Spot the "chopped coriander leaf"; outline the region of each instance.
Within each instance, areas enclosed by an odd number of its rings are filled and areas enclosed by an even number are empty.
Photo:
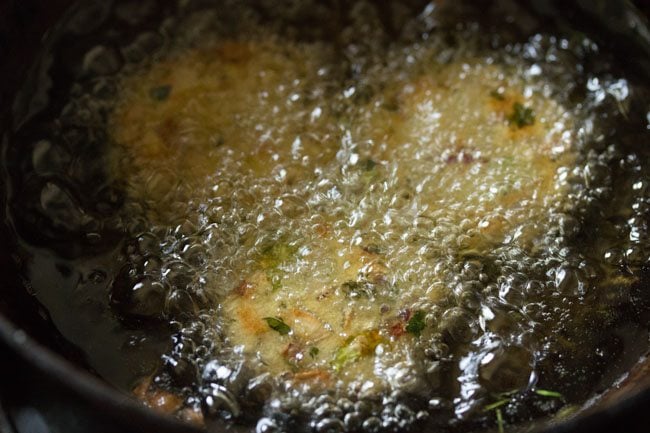
[[[502,413],[500,409],[496,409],[496,415],[497,421],[498,433],[504,433],[504,422]]]
[[[261,262],[265,268],[274,268],[294,257],[297,251],[296,247],[288,243],[280,241],[277,241],[263,250],[261,254]]]
[[[151,88],[149,94],[152,99],[156,101],[164,101],[168,98],[171,93],[172,87],[169,85],[164,85]]]
[[[526,126],[532,126],[535,122],[535,116],[533,110],[530,108],[525,106],[518,102],[513,104],[513,111],[508,118],[511,125],[514,125],[521,129]]]
[[[554,391],[547,390],[541,389],[537,389],[536,388],[535,393],[541,396],[552,398],[557,398],[562,399],[564,398],[562,394],[558,392]]]
[[[502,392],[495,395],[500,399],[512,397],[516,394],[520,392],[521,391],[517,389],[513,389],[513,390]]]
[[[501,399],[484,407],[482,412],[488,412],[498,408],[506,404],[511,400],[509,399]]]
[[[381,338],[377,330],[367,330],[356,336],[349,337],[343,346],[338,349],[332,362],[332,365],[335,371],[339,371],[345,365],[358,360],[362,357],[372,354],[377,346],[377,345],[381,343]]]
[[[347,281],[340,286],[346,295],[351,298],[373,298],[375,294],[375,287],[371,283],[364,281]]]
[[[309,351],[309,354],[312,359],[316,358],[318,356],[319,352],[319,348],[317,347],[311,347]]]
[[[422,311],[416,311],[412,317],[411,317],[406,326],[406,331],[416,336],[420,336],[421,332],[425,329],[425,313]]]
[[[349,363],[357,361],[361,356],[361,352],[360,348],[354,345],[348,343],[344,346],[338,349],[335,355],[333,360],[332,365],[335,371],[339,371],[343,366]]]
[[[262,319],[265,320],[270,328],[276,331],[281,335],[286,335],[290,333],[291,329],[281,318],[277,317],[273,318],[274,317],[266,317]]]

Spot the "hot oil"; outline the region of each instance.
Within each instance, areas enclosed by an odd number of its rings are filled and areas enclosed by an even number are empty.
[[[389,431],[435,427],[442,431],[468,431],[519,423],[545,415],[565,415],[593,395],[604,390],[647,349],[647,297],[645,293],[647,156],[640,145],[647,140],[645,116],[638,108],[646,90],[628,80],[590,39],[536,35],[521,42],[498,37],[485,42],[480,24],[444,24],[459,17],[433,6],[396,13],[398,33],[391,32],[381,11],[362,1],[345,10],[320,4],[275,9],[239,4],[221,10],[185,2],[157,11],[152,7],[118,4],[96,31],[99,44],[84,51],[68,91],[30,122],[41,127],[18,130],[7,159],[24,162],[27,174],[12,172],[13,220],[22,239],[31,287],[63,334],[88,354],[89,363],[105,378],[128,390],[144,381],[144,388],[177,396],[178,405],[160,408],[208,426],[225,422],[256,426],[256,430]],[[149,24],[146,33],[131,31],[129,42],[116,41],[116,25],[140,29],[139,15]],[[32,220],[42,232],[24,228]]]

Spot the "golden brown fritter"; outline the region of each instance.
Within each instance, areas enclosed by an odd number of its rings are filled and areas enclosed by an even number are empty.
[[[407,82],[394,83],[385,94],[370,104],[385,108],[373,111],[371,116],[364,115],[367,126],[362,131],[374,141],[373,156],[392,165],[399,181],[412,184],[419,195],[419,211],[423,214],[443,214],[456,223],[469,219],[478,236],[467,244],[467,248],[489,247],[507,240],[526,222],[537,223],[545,216],[549,208],[564,198],[566,191],[558,191],[558,177],[575,159],[573,127],[570,113],[554,100],[531,86],[527,86],[525,80],[501,67],[474,59],[445,66],[437,66]],[[516,234],[524,246],[543,233],[530,226]],[[479,237],[486,237],[486,245]]]
[[[544,219],[551,201],[564,199],[564,192],[556,190],[558,170],[572,160],[570,122],[561,106],[551,99],[538,94],[523,96],[524,84],[515,77],[507,77],[499,67],[476,62],[455,64],[433,70],[391,90],[396,104],[389,109],[361,114],[361,133],[375,141],[375,146],[362,157],[374,164],[382,164],[392,171],[393,181],[415,184],[418,212],[446,218],[452,225],[473,227],[454,250],[470,250],[481,253],[503,242],[513,241],[529,248],[546,231]],[[267,267],[245,279],[224,304],[224,312],[233,319],[230,336],[232,344],[244,346],[248,352],[258,354],[270,372],[298,375],[316,370],[346,381],[372,381],[380,389],[382,381],[375,370],[375,348],[400,354],[393,363],[408,356],[410,346],[417,346],[417,338],[405,330],[416,312],[408,305],[425,300],[433,304],[448,297],[452,289],[443,285],[405,289],[404,285],[389,286],[403,270],[396,267],[417,261],[414,250],[405,250],[403,256],[393,261],[397,266],[388,267],[381,254],[370,253],[358,247],[339,244],[333,238],[313,243],[314,260],[335,257],[331,272],[324,276],[318,273],[292,273],[292,267],[275,263],[272,271]],[[289,334],[284,336],[262,319],[268,317],[281,319]],[[275,288],[273,278],[281,278]]]
[[[114,116],[114,140],[119,144],[132,196],[151,203],[149,217],[158,222],[192,217],[167,204],[171,201],[205,201],[224,192],[214,188],[216,179],[245,179],[244,186],[275,179],[283,184],[305,181],[304,200],[318,203],[321,185],[333,185],[327,202],[351,213],[335,214],[319,206],[305,207],[298,221],[322,221],[313,227],[300,227],[294,239],[280,239],[260,250],[255,246],[246,257],[256,262],[248,269],[233,268],[238,275],[229,294],[220,301],[219,310],[227,329],[227,343],[260,362],[263,370],[309,386],[333,387],[338,383],[356,382],[380,392],[388,386],[383,372],[410,357],[417,350],[420,334],[443,333],[445,323],[433,323],[420,306],[450,301],[453,290],[443,280],[448,268],[436,267],[436,256],[421,252],[431,245],[408,243],[383,250],[354,241],[373,225],[383,232],[394,228],[397,237],[411,229],[404,221],[429,218],[442,234],[426,242],[448,255],[464,251],[482,253],[509,241],[531,250],[547,229],[547,210],[567,195],[556,179],[573,159],[571,120],[562,106],[496,65],[476,59],[428,68],[405,81],[394,82],[369,102],[347,109],[352,115],[341,119],[333,114],[335,94],[329,107],[318,78],[327,68],[312,49],[273,42],[227,42],[173,57],[126,81],[123,99]],[[348,153],[339,144],[340,130],[351,128],[350,141],[371,145]],[[336,186],[350,181],[349,171],[362,170],[358,187],[338,190]],[[355,227],[353,214],[363,207],[371,217],[365,227]],[[429,269],[420,278],[414,280],[413,269]],[[249,206],[255,206],[265,198],[252,196]],[[242,239],[242,245],[254,244],[256,240]]]
[[[281,182],[290,184],[332,159],[336,148],[327,142],[336,140],[337,132],[332,123],[330,108],[319,103],[327,90],[321,83],[330,70],[323,63],[328,54],[321,47],[285,43],[271,39],[259,42],[227,41],[177,54],[125,79],[122,84],[121,99],[112,118],[111,127],[118,150],[114,156],[117,171],[126,174],[130,195],[146,201],[169,204],[180,201],[200,200],[213,193],[211,179],[248,176],[252,178],[272,177]],[[152,207],[154,213],[168,212],[164,205]]]

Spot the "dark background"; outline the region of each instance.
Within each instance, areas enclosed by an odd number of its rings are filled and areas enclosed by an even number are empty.
[[[134,409],[124,401],[108,398],[92,385],[84,387],[69,381],[70,371],[37,369],[33,365],[48,359],[31,359],[17,353],[14,347],[0,340],[0,401],[5,400],[5,411],[0,406],[0,433],[13,433],[8,418],[21,430],[17,433],[155,433],[190,431],[172,423],[166,423],[142,410]],[[62,9],[71,2],[64,0],[0,0],[0,132],[6,127],[6,115],[10,107],[14,91],[24,78],[24,73],[41,41],[42,35]],[[17,309],[15,302],[11,306],[6,303],[6,293],[13,290],[14,301],[28,302],[20,280],[12,270],[15,266],[10,253],[5,247],[12,242],[0,228],[0,274],[5,274],[1,284],[0,313],[29,328],[28,332],[40,341],[60,349],[59,337],[44,326],[38,326],[43,321],[26,313],[27,309]],[[603,412],[600,416],[573,428],[572,433],[650,433],[650,391],[644,396],[617,408]],[[646,16],[650,16],[650,0],[637,0],[633,2]],[[5,208],[4,196],[0,190],[0,210]],[[571,426],[556,431],[568,432]]]

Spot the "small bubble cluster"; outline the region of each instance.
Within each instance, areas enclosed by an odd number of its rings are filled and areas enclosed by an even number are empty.
[[[388,432],[436,428],[442,431],[470,431],[495,425],[494,404],[510,424],[556,413],[566,403],[581,403],[598,390],[596,380],[611,364],[628,362],[624,343],[640,342],[646,334],[642,281],[650,250],[647,240],[650,208],[646,113],[637,100],[646,90],[609,65],[609,57],[590,39],[537,34],[521,40],[508,36],[484,42],[482,24],[444,20],[474,17],[469,9],[397,6],[391,19],[370,2],[358,1],[343,13],[319,2],[275,7],[233,1],[220,8],[207,2],[181,1],[160,8],[157,1],[125,2],[84,12],[98,17],[98,43],[68,54],[65,74],[73,84],[40,117],[30,113],[35,103],[23,102],[25,128],[19,129],[7,157],[24,172],[11,172],[11,217],[25,242],[80,261],[105,254],[113,261],[90,273],[89,281],[105,289],[101,298],[124,329],[162,329],[172,337],[151,377],[152,386],[181,398],[175,414],[211,428],[225,422],[245,424],[255,431]],[[290,336],[269,329],[262,317],[290,322]],[[71,19],[66,32],[93,32]],[[550,400],[537,389],[561,392],[562,399]],[[259,316],[247,329],[246,307]],[[304,314],[289,321],[294,307]]]

